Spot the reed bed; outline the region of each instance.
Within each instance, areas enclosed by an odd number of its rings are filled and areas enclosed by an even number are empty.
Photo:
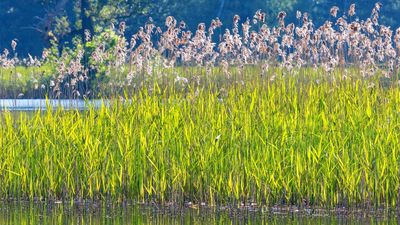
[[[11,43],[11,50],[5,49],[0,55],[0,98],[110,98],[140,89],[150,89],[155,79],[159,84],[169,79],[175,79],[179,82],[202,76],[214,76],[216,72],[224,76],[224,80],[241,82],[246,68],[255,67],[263,74],[269,73],[271,68],[277,67],[292,74],[303,68],[314,68],[329,77],[338,69],[348,71],[341,74],[346,77],[352,71],[348,68],[357,68],[362,78],[381,77],[385,79],[399,80],[400,56],[400,28],[395,29],[379,23],[382,4],[376,3],[369,18],[358,18],[355,4],[350,5],[349,9],[340,9],[334,5],[330,10],[330,20],[314,23],[310,14],[306,12],[297,12],[295,21],[286,21],[286,12],[278,13],[275,24],[268,24],[265,20],[266,14],[260,10],[256,12],[253,18],[241,18],[237,14],[233,19],[233,27],[226,27],[219,18],[212,19],[208,26],[204,23],[200,23],[195,30],[187,27],[184,21],[178,21],[172,16],[167,17],[163,25],[155,24],[151,18],[130,38],[125,33],[126,24],[122,21],[117,27],[113,24],[96,34],[85,33],[84,41],[75,39],[69,47],[54,45],[50,48],[44,50],[41,57],[31,56],[22,60],[17,55],[18,43],[15,39]]]
[[[393,208],[397,206],[400,196],[399,168],[400,124],[400,89],[396,87],[382,87],[379,79],[366,82],[360,79],[351,79],[332,81],[304,80],[298,76],[277,75],[274,80],[254,77],[243,85],[234,83],[222,87],[194,88],[189,83],[184,91],[176,86],[162,88],[155,82],[152,89],[141,89],[127,101],[116,100],[111,107],[92,108],[83,112],[61,110],[38,111],[32,115],[2,112],[0,127],[0,197],[6,199],[39,199],[71,201],[84,199],[145,202],[172,203],[182,204],[186,202],[203,203],[210,205],[238,205],[243,204],[272,205],[292,205],[329,207],[344,206],[349,207],[372,206]]]
[[[298,22],[286,25],[284,12],[279,13],[277,26],[270,27],[264,22],[265,14],[259,10],[252,20],[248,19],[241,24],[238,16],[234,16],[234,27],[221,32],[222,22],[216,17],[207,29],[204,23],[193,33],[171,16],[166,19],[165,31],[150,21],[127,41],[124,34],[125,24],[121,23],[118,28],[112,27],[97,35],[87,34],[86,41],[62,52],[45,51],[40,59],[31,56],[23,61],[16,57],[17,41],[11,42],[12,51],[5,50],[0,56],[0,97],[94,98],[113,99],[111,106],[92,107],[84,111],[56,110],[38,111],[32,114],[3,111],[0,115],[0,198],[6,199],[70,201],[101,200],[147,202],[182,204],[191,202],[209,205],[290,205],[328,207],[353,207],[368,206],[395,208],[400,202],[399,166],[400,136],[400,103],[399,74],[400,28],[395,31],[378,23],[381,4],[376,4],[370,17],[363,21],[354,18],[355,4],[340,17],[337,6],[329,11],[336,22],[327,21],[320,27],[316,28],[307,13],[298,12]]]

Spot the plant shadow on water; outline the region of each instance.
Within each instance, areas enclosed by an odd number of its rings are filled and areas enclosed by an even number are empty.
[[[66,224],[70,225],[81,224],[95,225],[110,224],[271,224],[314,225],[341,224],[357,225],[366,224],[376,225],[385,224],[397,224],[397,217],[387,218],[341,216],[337,215],[328,216],[308,215],[293,213],[274,213],[246,212],[234,213],[225,211],[221,212],[199,209],[191,209],[187,208],[182,210],[174,208],[159,208],[152,206],[134,206],[130,205],[126,206],[87,206],[77,205],[73,206],[60,204],[52,204],[48,205],[44,204],[20,203],[0,203],[0,223],[5,225],[14,224]]]

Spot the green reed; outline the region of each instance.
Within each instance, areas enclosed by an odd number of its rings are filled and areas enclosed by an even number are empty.
[[[157,82],[130,95],[130,100],[123,103],[116,100],[109,106],[104,106],[99,109],[92,107],[82,112],[59,109],[36,112],[32,114],[9,112],[2,112],[0,127],[0,198],[66,200],[84,199],[149,202],[154,201],[162,203],[204,202],[210,205],[234,205],[251,202],[260,204],[309,205],[324,207],[347,206],[374,206],[395,207],[400,197],[399,168],[400,156],[400,90],[397,86],[383,87],[379,80],[366,80],[349,78],[344,80],[328,78],[317,81],[318,73],[309,72],[308,81],[300,75],[287,75],[280,73],[273,79],[261,77],[255,73],[252,78],[246,77],[244,83],[232,82],[222,87],[210,82],[206,88],[189,84],[183,89],[176,86],[161,86]]]

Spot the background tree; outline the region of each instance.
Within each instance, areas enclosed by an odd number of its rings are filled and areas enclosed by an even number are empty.
[[[126,34],[131,35],[148,20],[149,15],[153,18],[157,25],[163,26],[166,15],[171,15],[180,20],[184,20],[190,29],[195,30],[199,22],[205,22],[208,26],[211,18],[220,17],[225,27],[230,27],[232,23],[232,17],[237,13],[242,19],[242,23],[247,17],[252,18],[253,14],[259,9],[267,13],[267,23],[277,23],[276,17],[279,11],[283,10],[287,12],[287,21],[296,22],[296,11],[307,12],[315,24],[319,25],[327,19],[333,20],[329,14],[329,9],[333,6],[340,7],[339,16],[345,14],[352,3],[356,3],[356,13],[355,18],[365,19],[369,16],[374,5],[378,0],[254,0],[250,1],[236,0],[187,0],[183,1],[173,0],[28,0],[0,0],[0,49],[8,48],[11,41],[16,38],[18,42],[18,53],[26,56],[28,52],[37,55],[41,54],[41,50],[49,45],[52,41],[61,45],[68,45],[74,36],[78,36],[84,41],[84,31],[88,30],[92,33],[100,33],[109,27],[112,23],[116,24],[123,20],[127,23]],[[396,17],[400,12],[400,0],[379,0],[383,5],[380,15],[380,22],[395,29],[400,25],[400,20]]]

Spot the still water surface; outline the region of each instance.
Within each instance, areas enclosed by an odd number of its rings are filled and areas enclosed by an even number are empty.
[[[0,110],[19,111],[32,111],[40,109],[45,110],[49,108],[55,109],[59,107],[65,109],[82,110],[86,109],[90,106],[97,107],[95,108],[101,107],[102,104],[108,105],[111,101],[95,100],[67,100],[63,99],[57,100],[58,99],[53,100],[39,99],[0,99]]]
[[[239,215],[233,215],[227,212],[213,212],[194,209],[177,210],[166,209],[162,210],[152,207],[133,206],[107,207],[97,207],[96,209],[84,207],[74,207],[59,205],[55,205],[49,206],[37,204],[18,204],[0,203],[0,224],[8,225],[21,224],[54,224],[77,225],[83,224],[94,225],[103,225],[114,224],[118,225],[127,224],[156,224],[160,225],[169,224],[205,224],[209,225],[224,224],[252,224],[256,225],[261,224],[276,225],[280,224],[297,225],[326,225],[331,224],[342,225],[361,225],[365,224],[378,225],[388,224],[393,225],[398,224],[395,217],[389,218],[330,216],[315,216],[290,214],[278,215],[270,213],[252,212],[242,213]]]

